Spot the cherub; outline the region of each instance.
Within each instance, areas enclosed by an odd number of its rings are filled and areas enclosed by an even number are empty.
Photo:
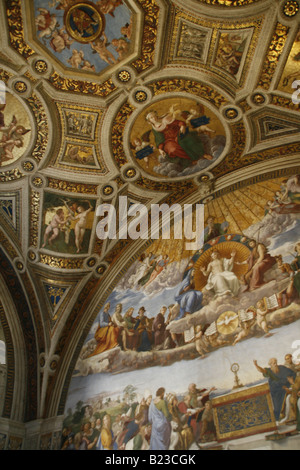
[[[72,56],[69,58],[67,62],[74,68],[79,69],[80,66],[84,58],[84,53],[83,51],[79,51],[75,49],[72,52]]]
[[[52,33],[55,29],[58,24],[56,14],[51,14],[47,9],[43,8],[38,8],[39,13],[35,20],[35,22],[39,32],[39,38],[43,39],[46,35],[50,37]]]
[[[91,64],[88,60],[84,60],[83,62],[83,66],[82,64],[81,69],[87,71],[94,72],[96,71],[95,66]]]
[[[114,12],[117,7],[123,4],[123,0],[101,0],[96,3],[97,6],[103,14],[110,14],[113,18],[114,16]]]
[[[99,57],[108,64],[111,65],[117,63],[117,61],[113,54],[107,49],[109,45],[107,37],[103,31],[102,37],[103,35],[103,40],[102,38],[98,38],[94,43],[90,43],[93,50],[93,53],[98,53]]]
[[[241,330],[236,336],[234,340],[233,345],[234,346],[239,342],[241,341],[250,335],[252,326],[255,324],[256,320],[256,310],[254,307],[250,307],[252,308],[247,309],[246,314],[251,314],[245,319],[241,319],[240,317],[239,325],[240,323]],[[252,317],[251,319],[251,315],[252,313]]]
[[[75,41],[69,37],[68,33],[65,32],[64,27],[59,30],[55,29],[52,34],[51,40],[50,41],[50,45],[55,52],[61,53],[66,47],[70,50],[70,45]]]
[[[222,346],[228,344],[228,342],[220,337],[220,335],[218,331],[215,332],[215,333],[208,335],[206,335],[206,339],[207,339],[210,346],[214,348],[217,348]]]
[[[266,333],[266,337],[271,336],[267,323],[266,316],[268,312],[268,309],[263,300],[261,300],[257,302],[256,307],[256,324]]]
[[[23,147],[24,143],[23,136],[29,132],[30,132],[30,129],[25,129],[25,127],[17,124],[17,120],[14,115],[12,121],[9,128],[1,127],[3,134],[0,143],[0,148],[2,148],[4,152],[1,158],[1,162],[10,160],[14,158],[13,151],[15,147],[19,148]]]
[[[122,28],[121,26],[121,33],[125,38],[130,39],[132,34],[132,16],[130,19],[130,23],[126,23]]]
[[[197,351],[201,357],[201,358],[205,358],[207,353],[209,352],[208,345],[208,341],[204,334],[204,329],[203,331],[202,325],[197,325],[195,328],[195,346]]]
[[[146,132],[140,137],[135,137],[131,145],[131,148],[135,151],[135,155],[137,159],[146,161],[145,162],[148,169],[149,165],[149,156],[152,152],[153,154],[154,146],[150,144],[150,138],[151,130],[150,130]],[[148,147],[149,147],[148,151],[142,151]]]
[[[118,60],[120,61],[124,59],[128,53],[129,47],[129,43],[123,38],[116,39],[116,38],[111,41],[111,42],[113,46],[118,54]]]
[[[190,124],[194,130],[195,130],[200,133],[206,133],[211,134],[215,133],[215,131],[207,126],[211,119],[204,115],[204,108],[201,104],[196,104],[195,107],[191,107],[189,111],[183,111],[181,114],[185,121],[187,125]]]

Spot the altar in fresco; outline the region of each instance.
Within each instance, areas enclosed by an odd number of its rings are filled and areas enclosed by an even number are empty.
[[[78,358],[71,384],[66,406],[65,433],[71,432],[80,439],[79,429],[84,424],[91,448],[138,449],[194,449],[222,445],[223,441],[257,434],[278,432],[282,425],[297,423],[296,396],[300,386],[298,377],[299,359],[295,345],[300,332],[299,267],[300,246],[299,233],[300,220],[299,203],[300,183],[298,174],[288,178],[266,181],[238,190],[235,195],[241,200],[246,196],[262,206],[254,218],[252,203],[235,209],[245,220],[250,217],[252,221],[240,234],[236,229],[233,208],[224,221],[218,216],[217,208],[223,205],[227,195],[208,203],[203,247],[195,253],[186,252],[182,240],[156,240],[132,264],[103,304]],[[232,411],[235,407],[243,413],[243,423],[232,421]],[[109,442],[102,441],[101,423],[109,434]],[[75,442],[78,447],[86,445],[82,442]],[[234,375],[238,369],[238,380]]]
[[[268,384],[248,388],[219,397],[212,400],[212,404],[214,413],[214,420],[216,424],[216,428],[217,438],[219,442],[236,438],[248,436],[255,434],[268,432],[277,430],[275,419],[272,407],[272,401],[269,389]]]

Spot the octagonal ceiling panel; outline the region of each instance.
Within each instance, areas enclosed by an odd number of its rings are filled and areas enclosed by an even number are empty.
[[[82,72],[102,73],[107,68],[129,58],[134,49],[134,38],[136,30],[132,29],[133,11],[126,3],[121,0],[115,2],[109,1],[88,1],[80,2],[72,0],[55,1],[43,0],[35,0],[31,3],[31,8],[28,12],[31,18],[31,31],[29,31],[36,48],[47,55],[66,70],[74,70]]]

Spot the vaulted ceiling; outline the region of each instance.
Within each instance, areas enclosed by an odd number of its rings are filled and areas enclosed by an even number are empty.
[[[70,0],[4,0],[0,6],[1,48],[0,53],[0,77],[6,88],[6,106],[1,105],[2,129],[0,175],[0,249],[1,263],[0,286],[0,316],[6,342],[9,378],[3,412],[4,417],[25,421],[62,414],[72,371],[84,340],[101,306],[121,275],[150,241],[140,240],[100,240],[96,233],[96,207],[103,202],[113,203],[118,211],[118,196],[127,196],[128,201],[145,204],[203,202],[207,207],[218,197],[262,180],[300,172],[299,109],[295,81],[300,77],[299,54],[299,2],[291,0],[116,0],[85,2]],[[147,159],[140,157],[134,143],[138,137],[154,146],[150,123],[145,117],[151,112],[166,114],[171,110],[186,115],[194,107],[207,117],[208,133],[216,136],[210,159],[203,158],[194,165],[185,167],[161,158],[156,148]],[[79,206],[89,210],[84,238],[80,247],[74,239],[61,238],[70,236],[67,225],[58,238],[45,237],[46,228],[59,208],[76,211]],[[10,136],[13,142],[10,148],[3,137],[11,124],[21,125],[24,130]],[[22,405],[16,406],[18,396],[26,397]],[[18,383],[19,393],[13,393]]]

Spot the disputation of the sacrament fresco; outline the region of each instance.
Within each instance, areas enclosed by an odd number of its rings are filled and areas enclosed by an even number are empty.
[[[220,196],[207,204],[203,247],[195,253],[185,251],[184,240],[155,240],[131,265],[99,308],[98,314],[78,357],[67,397],[61,449],[176,450],[214,448],[231,439],[250,436],[268,431],[271,435],[281,425],[293,430],[300,424],[297,403],[300,388],[299,367],[300,283],[300,175],[295,175],[257,182]],[[63,202],[71,207],[72,202]],[[211,127],[209,122],[202,124]]]

